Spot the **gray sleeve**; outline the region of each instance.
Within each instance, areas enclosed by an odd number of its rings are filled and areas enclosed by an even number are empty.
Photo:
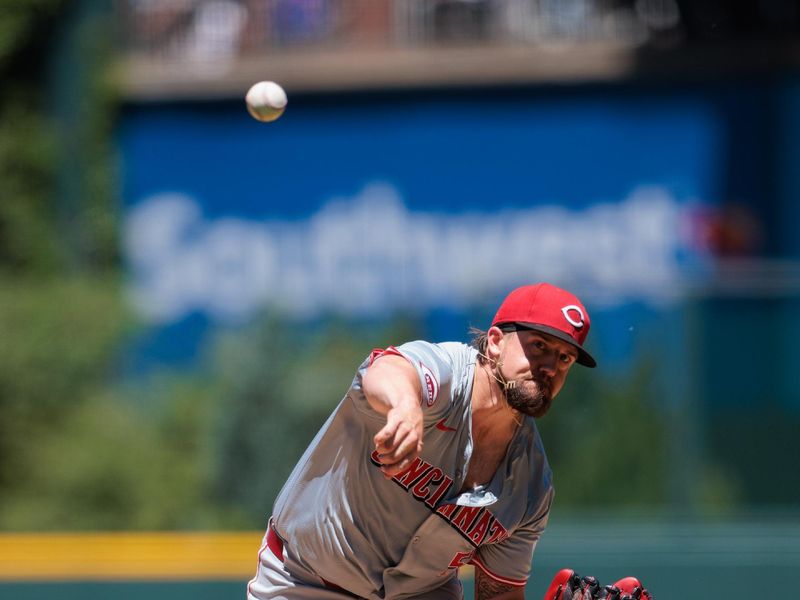
[[[421,389],[420,403],[423,410],[425,423],[429,424],[437,420],[447,413],[452,404],[454,389],[460,389],[462,375],[456,372],[465,358],[459,355],[457,344],[435,344],[423,341],[411,341],[396,347],[392,346],[383,350],[375,350],[360,366],[351,392],[358,392],[352,396],[358,409],[374,413],[364,397],[360,387],[361,380],[366,369],[376,360],[385,355],[398,355],[404,357],[415,369],[419,378]]]

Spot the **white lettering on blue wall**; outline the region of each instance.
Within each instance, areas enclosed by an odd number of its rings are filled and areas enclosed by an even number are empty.
[[[400,308],[463,307],[505,293],[510,287],[542,279],[570,287],[598,302],[616,303],[627,299],[661,303],[680,295],[680,267],[693,252],[686,238],[686,209],[662,187],[639,188],[620,202],[596,204],[579,211],[538,203],[529,208],[464,214],[408,211],[393,186],[378,183],[366,186],[357,197],[331,200],[306,221],[254,221],[237,218],[205,219],[197,200],[182,194],[154,195],[131,207],[125,219],[125,252],[130,271],[129,295],[139,314],[150,321],[163,324],[178,321],[192,312],[202,312],[218,320],[242,320],[267,305],[294,316],[312,316],[323,311],[355,315],[380,315]]]

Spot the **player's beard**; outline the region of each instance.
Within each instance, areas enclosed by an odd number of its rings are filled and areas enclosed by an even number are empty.
[[[509,387],[505,390],[506,400],[510,407],[518,411],[523,414],[537,418],[544,416],[548,411],[552,403],[552,389],[549,381],[539,378],[517,380],[516,385]]]

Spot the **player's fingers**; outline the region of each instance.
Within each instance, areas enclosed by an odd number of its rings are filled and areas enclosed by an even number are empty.
[[[415,439],[420,437],[412,425],[406,422],[402,417],[395,414],[390,414],[384,427],[375,437],[376,449],[379,453],[387,454],[396,451],[405,438],[411,435],[415,437]]]
[[[377,451],[380,452],[387,452],[394,448],[395,444],[395,438],[399,424],[399,422],[389,419],[384,427],[374,436],[373,440]]]
[[[422,443],[414,431],[403,431],[400,429],[396,438],[396,446],[383,452],[380,452],[382,465],[392,465],[397,463],[406,458],[413,458],[421,451]]]
[[[421,440],[418,440],[416,434],[413,430],[409,431],[405,430],[401,426],[400,430],[404,433],[399,439],[399,443],[395,449],[379,456],[379,459],[382,464],[381,468],[385,476],[389,478],[394,476],[410,467],[414,459],[418,456],[419,452],[418,448],[421,448]]]
[[[387,479],[395,476],[401,473],[410,467],[412,463],[414,457],[407,457],[396,463],[389,465],[383,465],[381,469],[384,475]]]
[[[386,425],[376,435],[374,439],[380,462],[384,465],[384,473],[388,476],[392,476],[408,466],[415,456],[421,451],[423,430],[421,411],[417,405],[413,407],[401,407],[393,409],[388,413]]]
[[[422,448],[422,441],[419,437],[416,431],[405,426],[401,425],[398,429],[394,439],[395,443],[393,447],[388,447],[378,451],[380,463],[387,467],[394,467],[407,459],[412,460],[417,456]]]

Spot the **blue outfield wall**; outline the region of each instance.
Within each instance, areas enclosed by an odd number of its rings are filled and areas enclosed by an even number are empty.
[[[625,369],[639,349],[630,331],[682,303],[689,288],[701,287],[714,265],[709,228],[726,202],[744,206],[765,230],[763,252],[777,256],[797,252],[781,218],[794,203],[776,197],[795,194],[790,179],[777,191],[774,173],[789,172],[795,147],[780,142],[781,115],[799,112],[792,102],[777,103],[787,86],[778,79],[678,87],[616,86],[577,88],[536,88],[291,96],[286,114],[276,123],[260,124],[249,117],[242,101],[131,105],[123,112],[119,132],[124,182],[124,251],[129,270],[128,294],[143,321],[150,324],[132,354],[130,368],[147,370],[149,364],[191,364],[210,327],[244,323],[265,308],[307,321],[332,313],[353,318],[384,318],[401,310],[422,316],[436,339],[463,337],[468,325],[485,323],[498,299],[512,286],[542,278],[574,288],[595,311],[594,348],[606,367]]]
[[[656,313],[680,294],[682,272],[703,273],[709,259],[694,229],[700,217],[725,199],[729,156],[728,140],[740,109],[725,90],[508,89],[327,96],[292,96],[286,114],[276,123],[260,124],[250,118],[242,102],[136,105],[125,110],[119,131],[124,177],[126,259],[130,268],[129,294],[143,319],[153,326],[140,341],[137,364],[190,361],[209,326],[243,322],[266,306],[304,320],[332,313],[357,318],[382,318],[403,310],[427,317],[434,338],[463,337],[468,324],[484,323],[499,297],[515,285],[542,278],[574,288],[595,308],[597,323],[607,322],[599,351],[613,361],[630,358],[629,325]],[[749,91],[738,91],[738,103],[758,104]],[[746,175],[738,187],[756,187]]]

